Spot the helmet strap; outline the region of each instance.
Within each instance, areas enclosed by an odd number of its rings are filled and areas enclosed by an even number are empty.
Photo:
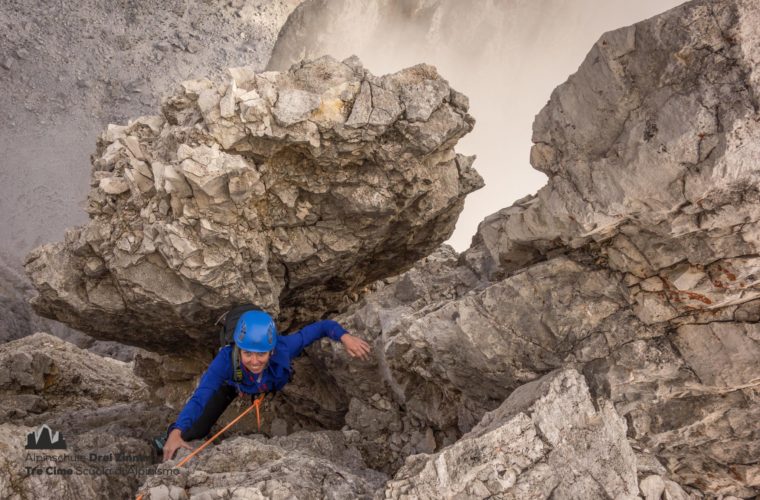
[[[243,380],[243,376],[240,351],[239,346],[235,345],[233,346],[232,355],[233,377],[235,382],[239,383]]]

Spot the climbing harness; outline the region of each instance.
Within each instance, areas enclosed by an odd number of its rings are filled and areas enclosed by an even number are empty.
[[[253,409],[256,409],[257,425],[258,430],[260,431],[260,405],[264,396],[263,394],[256,399],[256,400],[252,402],[251,406],[244,411],[214,435],[203,443],[178,463],[175,467],[181,467],[206,447],[223,433],[235,424]]]
[[[179,462],[175,467],[181,467],[206,447],[223,433],[234,425],[252,410],[256,409],[257,428],[259,432],[261,428],[260,411],[260,406],[266,394],[262,394],[254,400],[250,406],[233,420],[225,426],[213,436],[205,441],[198,447]],[[136,498],[136,500],[142,500],[144,495],[141,493]]]

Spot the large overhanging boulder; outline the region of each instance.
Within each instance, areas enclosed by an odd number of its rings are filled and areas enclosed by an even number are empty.
[[[102,134],[95,154],[87,209],[92,220],[85,226],[67,231],[65,241],[41,246],[29,254],[25,267],[40,295],[33,300],[35,310],[95,336],[162,350],[202,348],[216,341],[207,334],[216,317],[234,303],[252,302],[280,316],[283,323],[319,318],[344,296],[375,280],[405,270],[451,235],[466,194],[482,186],[482,180],[471,167],[473,158],[455,154],[453,145],[474,126],[466,97],[451,89],[432,66],[420,65],[383,77],[372,76],[355,57],[339,62],[327,57],[292,67],[288,72],[255,73],[248,68],[232,68],[229,80],[218,85],[206,79],[184,82],[180,90],[165,101],[161,115],[137,118],[125,126],[112,125]]]

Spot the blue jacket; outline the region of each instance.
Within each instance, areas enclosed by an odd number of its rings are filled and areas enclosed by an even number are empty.
[[[250,372],[241,364],[244,380],[240,383],[235,383],[231,355],[232,346],[227,346],[221,349],[202,376],[197,388],[180,413],[175,423],[171,424],[168,430],[178,428],[183,431],[188,430],[202,413],[207,403],[214,393],[223,385],[232,385],[240,392],[248,394],[264,393],[282,389],[290,380],[292,372],[291,360],[299,355],[310,344],[326,336],[335,341],[339,340],[346,331],[339,323],[331,320],[323,320],[311,324],[292,334],[278,336],[275,348],[268,364],[260,378]]]

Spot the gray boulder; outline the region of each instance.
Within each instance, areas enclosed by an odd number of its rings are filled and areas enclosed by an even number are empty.
[[[0,413],[0,422],[14,421],[32,425],[46,422],[39,417],[43,412],[47,420],[61,412],[67,412],[76,409],[104,407],[119,403],[135,402],[149,399],[148,388],[144,381],[133,374],[130,364],[89,352],[49,334],[41,332],[0,345],[0,390],[6,403]]]
[[[587,266],[588,272],[605,272],[606,282],[620,291],[583,304],[590,317],[611,301],[619,303],[626,322],[615,321],[601,340],[582,328],[574,334],[585,339],[583,351],[549,350],[548,355],[565,356],[567,361],[588,363],[584,369],[594,389],[610,397],[629,422],[629,434],[642,448],[656,454],[680,482],[714,494],[757,495],[760,436],[757,431],[757,368],[760,358],[754,324],[758,319],[757,253],[757,148],[759,133],[757,110],[760,12],[753,1],[695,1],[641,23],[603,35],[575,75],[557,89],[534,123],[533,166],[549,175],[549,182],[537,195],[486,219],[462,260],[483,279],[501,280],[538,261],[564,253]],[[533,316],[537,320],[551,313],[547,310]],[[560,315],[570,318],[573,313],[561,309]]]
[[[694,1],[638,24],[602,35],[576,73],[556,89],[534,123],[531,164],[550,178],[538,193],[485,219],[464,258],[485,275],[510,273],[549,254],[604,241],[600,253],[613,269],[644,279],[660,273],[671,282],[693,266],[704,266],[707,279],[693,268],[668,295],[681,299],[669,305],[652,295],[647,300],[658,302],[663,310],[674,306],[674,315],[692,308],[714,308],[732,301],[742,283],[742,272],[751,273],[751,262],[739,257],[753,253],[752,222],[758,220],[755,198],[756,171],[751,160],[756,154],[753,139],[758,133],[755,108],[757,45],[757,11],[753,2],[730,0],[716,2]],[[726,259],[727,275],[716,268]],[[716,280],[721,286],[705,294]],[[694,291],[691,297],[678,291]]]
[[[144,500],[183,499],[199,497],[208,498],[328,498],[332,499],[347,498],[371,499],[376,490],[382,487],[387,477],[366,467],[359,453],[351,444],[357,432],[323,431],[310,433],[300,433],[285,437],[267,439],[260,437],[236,437],[206,449],[181,468],[179,475],[160,474],[150,478],[139,488]],[[184,457],[179,453],[176,459],[161,466],[161,470],[168,470]]]
[[[32,302],[35,310],[102,339],[110,339],[166,352],[201,350],[217,342],[208,332],[219,314],[235,303],[252,302],[278,315],[285,326],[319,318],[346,294],[359,292],[364,285],[406,269],[450,236],[466,194],[482,186],[482,180],[471,167],[473,158],[455,154],[453,145],[474,126],[465,104],[431,66],[420,65],[383,77],[372,76],[355,57],[341,62],[325,57],[293,66],[289,71],[256,73],[250,68],[232,68],[227,81],[218,85],[206,79],[184,82],[180,90],[165,101],[161,115],[141,117],[124,126],[110,125],[102,135],[93,162],[87,225],[67,231],[65,241],[41,246],[28,255],[25,268],[39,294]]]
[[[123,498],[132,496],[146,471],[155,468],[150,439],[163,430],[172,416],[168,408],[151,400],[147,384],[134,374],[130,364],[98,355],[45,333],[37,333],[32,335],[0,345],[0,392],[4,402],[0,418],[0,467],[0,497],[9,499],[50,498],[52,491],[61,499],[93,498],[100,496]],[[43,425],[60,436],[67,446],[63,450],[25,449],[29,434],[41,430]],[[122,460],[116,456],[130,457]]]
[[[608,402],[596,409],[582,375],[573,370],[562,370],[551,373],[514,391],[507,400],[494,411],[486,414],[481,422],[454,444],[432,455],[415,455],[408,458],[405,465],[386,486],[384,498],[517,498],[606,498],[629,499],[636,498],[638,493],[635,456],[626,438],[626,425]]]

